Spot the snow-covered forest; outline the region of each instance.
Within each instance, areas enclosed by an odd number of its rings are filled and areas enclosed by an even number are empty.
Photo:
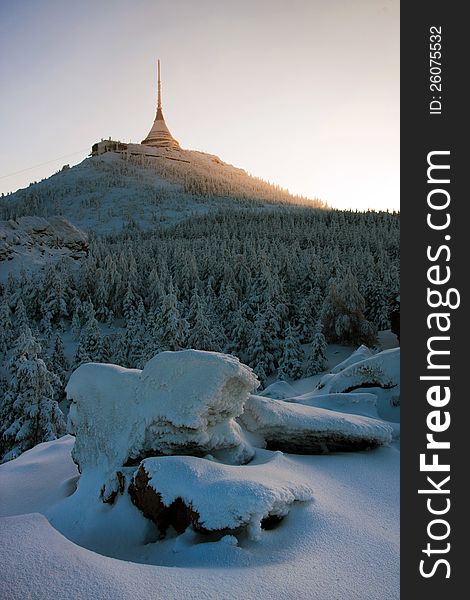
[[[133,224],[108,235],[91,235],[88,255],[74,272],[65,260],[36,271],[11,273],[1,291],[0,312],[1,318],[0,351],[4,365],[1,382],[3,395],[0,451],[8,459],[40,441],[52,439],[64,431],[64,424],[56,403],[65,399],[64,389],[72,370],[87,361],[106,362],[140,368],[159,351],[189,348],[228,352],[252,367],[263,385],[268,378],[297,379],[324,370],[326,343],[375,345],[377,331],[387,329],[399,292],[399,218],[397,214],[344,212],[289,206],[267,210],[254,206],[225,208],[148,231]]]

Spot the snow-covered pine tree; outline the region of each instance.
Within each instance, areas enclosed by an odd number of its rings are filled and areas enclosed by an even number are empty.
[[[11,346],[14,337],[10,306],[5,293],[4,293],[0,302],[0,358],[3,358],[7,353]]]
[[[286,328],[283,348],[283,352],[278,371],[278,379],[283,380],[288,379],[286,378],[298,379],[302,377],[302,371],[303,351],[300,343],[299,336],[295,328],[288,324]]]
[[[125,296],[123,302],[123,315],[127,322],[133,315],[136,311],[139,304],[140,297],[135,294],[132,284],[129,281],[127,288]]]
[[[164,288],[161,281],[159,276],[158,269],[154,266],[151,270],[148,277],[147,289],[147,293],[145,294],[149,309],[152,313],[158,305],[159,306],[164,295]]]
[[[147,316],[142,298],[139,297],[138,304],[135,310],[129,314],[124,331],[120,333],[119,337],[117,353],[117,360],[118,364],[128,367],[135,368],[142,368],[149,358],[148,353],[147,324]]]
[[[179,308],[179,304],[172,285],[170,289],[163,299],[162,305],[157,317],[157,330],[158,342],[162,349],[171,351],[180,350],[186,347],[187,336],[189,327],[187,321],[182,316]]]
[[[75,340],[78,340],[80,336],[82,324],[81,319],[82,306],[78,297],[76,301],[71,323],[71,331]]]
[[[40,329],[42,334],[42,339],[46,342],[46,346],[47,345],[52,336],[53,332],[52,323],[52,319],[51,314],[48,314],[44,316],[44,317],[41,321],[40,325]]]
[[[249,355],[251,351],[250,344],[253,336],[254,324],[248,317],[247,313],[249,310],[246,304],[242,304],[235,312],[230,320],[231,324],[231,328],[228,331],[228,342],[226,348],[228,352],[235,355],[243,362],[249,363]]]
[[[317,320],[315,327],[307,364],[306,374],[310,376],[315,375],[324,371],[327,365],[326,353],[327,347],[327,343],[323,331],[321,320]]]
[[[86,314],[88,315],[88,319],[81,331],[78,345],[76,350],[74,362],[75,367],[77,367],[84,363],[91,362],[100,362],[104,360],[104,355],[101,335],[98,323],[95,317],[93,306],[89,301],[86,305]]]
[[[311,340],[315,330],[315,325],[322,307],[322,295],[318,285],[313,285],[309,290],[302,298],[299,307],[299,332],[301,341],[306,343]]]
[[[0,457],[2,462],[15,458],[38,443],[53,440],[65,433],[65,424],[63,416],[53,395],[57,376],[50,372],[41,356],[41,347],[39,343],[33,336],[30,328],[26,327],[21,333],[15,346],[8,366],[10,373],[10,381],[2,402],[0,412]]]
[[[70,298],[70,290],[67,284],[67,279],[65,269],[61,269],[60,266],[51,266],[47,267],[42,285],[40,308],[45,335],[49,336],[49,328],[52,332],[52,324],[56,325],[63,319],[69,317],[68,305]]]
[[[247,350],[248,364],[251,366],[258,377],[262,385],[266,384],[266,379],[275,370],[275,360],[273,352],[276,348],[278,340],[272,337],[272,332],[266,327],[266,317],[264,313],[260,311],[256,316],[251,336]]]
[[[221,351],[221,345],[219,340],[220,334],[212,324],[208,314],[208,309],[204,298],[201,298],[195,288],[192,295],[188,316],[188,321],[190,325],[189,333],[186,345],[190,348],[209,351]]]
[[[96,306],[96,318],[101,322],[107,322],[112,311],[109,305],[109,292],[108,279],[103,268],[97,268],[96,273],[96,284],[94,305]]]
[[[14,322],[16,335],[19,336],[24,330],[30,326],[30,322],[23,302],[20,297],[16,305],[14,317],[15,317]]]
[[[55,387],[55,392],[54,396],[57,401],[60,402],[65,399],[65,389],[68,379],[68,373],[70,366],[64,354],[64,346],[61,338],[58,333],[55,338],[52,354],[50,358],[50,369],[56,376],[57,374],[58,381]]]
[[[355,345],[373,345],[376,340],[376,332],[373,326],[364,316],[365,302],[358,289],[357,281],[349,268],[345,272],[330,281],[327,293],[322,308],[322,323],[326,339],[331,342],[336,342]]]
[[[366,288],[367,302],[366,301],[367,308],[365,311],[365,315],[370,322],[376,327],[379,332],[390,328],[390,318],[391,306],[390,290],[383,279],[378,279],[377,276],[369,278]]]

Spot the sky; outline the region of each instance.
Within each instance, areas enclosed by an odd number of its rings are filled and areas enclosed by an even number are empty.
[[[0,193],[10,192],[54,173],[64,164],[80,163],[102,137],[139,143],[147,134],[155,117],[156,59],[161,58],[164,117],[171,132],[184,148],[205,151],[297,194],[321,199],[336,208],[386,210],[399,209],[399,0],[79,0],[1,0],[0,5]]]

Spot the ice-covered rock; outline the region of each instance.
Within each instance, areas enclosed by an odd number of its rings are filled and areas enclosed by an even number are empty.
[[[239,420],[245,428],[261,437],[268,449],[299,454],[316,454],[334,451],[352,451],[369,449],[390,443],[392,436],[392,429],[388,424],[365,416],[341,413],[335,411],[251,395],[245,406],[244,412]]]
[[[374,388],[391,389],[399,386],[400,376],[399,370],[400,366],[400,348],[386,350],[360,361],[349,365],[333,375],[329,374],[323,377],[317,387],[326,393],[345,393],[364,388]]]
[[[295,501],[310,501],[313,497],[312,489],[293,471],[289,459],[279,453],[268,455],[256,464],[241,466],[226,465],[199,458],[178,456],[150,458],[143,461],[135,475],[129,490],[133,503],[149,518],[157,524],[163,536],[170,525],[180,534],[189,526],[199,533],[217,533],[222,536],[239,532],[243,528],[247,528],[250,535],[256,538],[261,528],[270,529],[286,515]]]
[[[240,363],[235,357],[217,353],[189,350],[178,352],[162,352],[149,361],[142,370],[124,368],[114,365],[91,363],[80,366],[72,375],[67,386],[67,396],[72,401],[69,414],[68,430],[76,436],[73,457],[82,472],[88,469],[98,469],[111,478],[120,467],[139,463],[146,456],[181,454],[203,456],[209,453],[228,462],[243,463],[251,459],[254,453],[235,418],[239,416],[249,395],[259,384],[250,368]]]

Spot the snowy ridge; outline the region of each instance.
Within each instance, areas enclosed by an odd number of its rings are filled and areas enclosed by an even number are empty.
[[[216,156],[195,151],[166,149],[161,151],[159,158],[131,157],[126,161],[121,155],[112,152],[88,158],[72,168],[65,168],[51,177],[8,196],[0,202],[1,213],[6,219],[32,214],[47,217],[58,214],[64,216],[76,225],[86,230],[104,233],[122,229],[126,223],[135,223],[143,229],[151,229],[161,224],[178,222],[194,214],[203,214],[227,204],[232,206],[257,204],[304,205],[314,207],[324,206],[320,202],[293,196],[286,191],[249,175],[243,170],[223,162]]]

